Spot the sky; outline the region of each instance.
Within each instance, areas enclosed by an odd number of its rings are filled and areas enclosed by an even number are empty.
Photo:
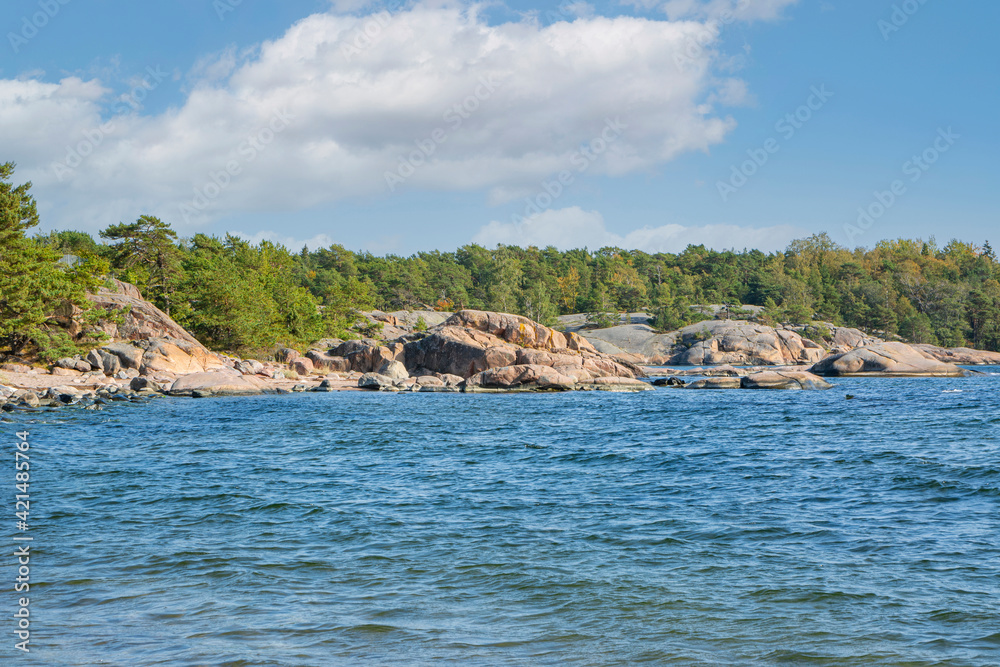
[[[0,23],[0,162],[16,162],[15,182],[32,181],[43,230],[70,229],[92,232],[145,215],[157,215],[184,236],[226,233],[313,249],[334,243],[381,255],[452,249],[470,243],[681,251],[690,243],[721,249],[783,250],[791,240],[826,231],[840,245],[872,247],[882,239],[934,237],[980,243],[997,237],[1000,82],[1000,45],[993,34],[1000,19],[1000,4],[990,0],[642,0],[584,3],[321,0],[6,0]]]

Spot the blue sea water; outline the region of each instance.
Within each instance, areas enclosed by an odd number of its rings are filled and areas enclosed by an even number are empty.
[[[640,394],[581,393],[532,395],[333,393],[222,399],[158,399],[143,405],[117,404],[99,412],[75,410],[17,415],[2,426],[5,443],[0,478],[9,507],[0,590],[0,663],[7,665],[709,665],[1000,665],[1000,375],[958,379],[841,379],[827,392],[657,390]],[[14,435],[26,427],[31,441],[31,654],[14,651]]]

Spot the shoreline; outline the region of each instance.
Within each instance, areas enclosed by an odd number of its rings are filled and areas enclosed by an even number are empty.
[[[93,373],[76,377],[49,374],[37,367],[28,372],[0,371],[0,413],[32,412],[48,408],[77,407],[96,410],[115,402],[142,402],[156,398],[210,398],[338,392],[449,393],[564,393],[560,391],[541,391],[537,389],[511,389],[430,385],[420,386],[415,377],[408,378],[407,386],[391,387],[360,387],[357,382],[364,375],[355,371],[345,374],[333,373],[288,379],[277,379],[259,375],[230,377],[250,380],[254,388],[243,391],[205,391],[173,392],[168,387],[133,389],[133,378],[115,378]],[[721,365],[685,368],[645,366],[648,376],[643,382],[650,389],[679,387],[716,389],[748,387],[746,378],[763,374],[797,374],[806,370],[802,365],[736,367]],[[840,375],[835,378],[957,378],[953,375],[890,373],[854,373]],[[634,390],[595,386],[594,390],[615,391],[619,393],[641,393]],[[965,377],[985,376],[991,374],[964,368]],[[691,381],[686,382],[678,378],[702,378],[708,382]]]

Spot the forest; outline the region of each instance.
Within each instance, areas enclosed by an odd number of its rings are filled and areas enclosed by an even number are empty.
[[[72,230],[28,234],[40,222],[30,183],[13,185],[13,163],[0,164],[0,354],[56,358],[96,342],[85,336],[73,339],[52,322],[53,314],[72,303],[82,310],[84,320],[95,317],[84,295],[112,277],[137,285],[148,298],[212,349],[246,354],[271,350],[278,344],[302,346],[326,336],[355,337],[366,333],[361,311],[473,308],[520,314],[550,325],[559,314],[588,313],[593,326],[607,326],[625,312],[649,312],[652,326],[667,332],[703,318],[695,304],[729,304],[736,313],[742,304],[765,307],[758,319],[767,323],[829,322],[918,343],[1000,350],[1000,266],[988,240],[980,244],[951,240],[941,247],[934,238],[885,240],[870,248],[849,249],[836,244],[825,233],[792,242],[784,252],[717,251],[693,244],[680,253],[651,253],[610,247],[595,250],[465,245],[452,252],[420,252],[406,257],[355,252],[336,244],[325,248],[293,250],[265,241],[253,244],[234,236],[180,238],[168,223],[150,215],[107,227],[97,236]]]

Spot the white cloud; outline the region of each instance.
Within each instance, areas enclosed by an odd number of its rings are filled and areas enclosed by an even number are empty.
[[[591,173],[623,174],[650,168],[689,151],[703,151],[722,140],[735,123],[712,105],[744,102],[748,94],[741,82],[713,77],[711,44],[704,44],[706,27],[698,22],[596,16],[544,26],[531,19],[490,26],[473,8],[419,5],[398,13],[356,17],[330,13],[313,15],[294,24],[282,37],[238,53],[234,49],[198,63],[192,74],[197,81],[182,105],[157,115],[132,113],[114,118],[110,130],[99,130],[114,102],[101,82],[68,78],[58,82],[0,80],[0,126],[4,127],[4,158],[19,161],[19,177],[32,179],[48,225],[94,229],[145,213],[159,215],[187,234],[180,206],[191,206],[199,192],[207,205],[192,218],[196,224],[239,212],[300,209],[360,195],[388,195],[385,175],[422,144],[435,148],[432,157],[399,187],[409,189],[450,190],[492,190],[498,201],[565,168],[573,155],[600,132],[607,119],[619,117],[629,128],[591,168]],[[293,118],[266,146],[252,143],[282,109]],[[77,151],[86,153],[79,168],[55,170]],[[445,133],[443,143],[430,139],[438,127]],[[690,54],[692,39],[708,47]],[[224,175],[228,163],[238,174]]]
[[[603,217],[598,211],[585,211],[576,206],[562,209],[550,209],[526,218],[523,222],[505,222],[494,221],[482,227],[472,240],[489,248],[498,244],[544,247],[551,245],[563,250],[586,247],[592,249],[611,246],[648,252],[680,252],[690,244],[702,244],[715,250],[754,248],[766,251],[784,250],[791,240],[808,235],[808,231],[792,226],[777,226],[757,228],[728,225],[685,226],[674,224],[637,229],[623,236],[607,230]]]

